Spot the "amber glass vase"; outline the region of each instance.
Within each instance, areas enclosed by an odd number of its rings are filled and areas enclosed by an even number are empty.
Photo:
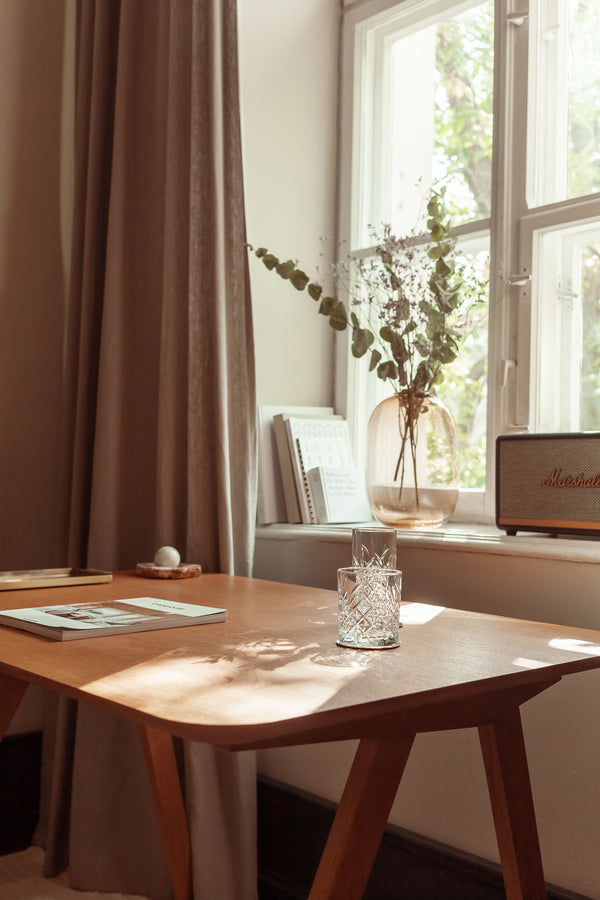
[[[459,481],[458,449],[456,427],[452,414],[440,399],[432,395],[406,390],[384,400],[375,408],[368,425],[366,478],[369,499],[374,516],[385,525],[401,528],[427,529],[437,527],[445,523],[454,510],[458,499]]]

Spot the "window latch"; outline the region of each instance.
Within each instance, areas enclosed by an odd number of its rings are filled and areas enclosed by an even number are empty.
[[[506,17],[508,23],[518,27],[522,26],[528,20],[529,16],[529,12],[514,12],[512,13],[508,13]]]
[[[531,275],[525,274],[511,275],[507,280],[507,284],[510,286],[524,286],[531,281]]]
[[[561,301],[571,302],[578,298],[578,293],[568,288],[558,287],[557,290],[557,296]]]
[[[504,387],[508,384],[509,378],[509,373],[512,371],[516,371],[516,361],[511,359],[500,359],[500,378],[501,386]]]

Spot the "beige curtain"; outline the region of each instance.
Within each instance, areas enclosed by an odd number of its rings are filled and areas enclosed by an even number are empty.
[[[76,29],[75,196],[72,275],[67,348],[66,459],[71,488],[69,531],[70,563],[117,570],[151,559],[157,546],[171,544],[179,548],[185,562],[200,562],[205,570],[250,574],[255,523],[255,407],[253,346],[244,218],[237,57],[236,0],[78,0]],[[156,900],[171,896],[136,729],[97,710],[60,704],[45,742],[44,807],[37,838],[47,847],[47,873],[69,864],[73,886],[85,889],[142,893]],[[181,748],[194,856],[194,895],[197,900],[255,897],[256,893],[254,757],[191,744]],[[70,827],[65,806],[71,784]]]
[[[86,0],[78,5],[76,206],[69,356],[74,369],[73,484],[69,559],[119,569],[151,558],[156,545],[177,545],[186,561],[201,562],[208,571],[250,572],[255,512],[255,403],[251,313],[245,241],[237,68],[235,0]]]

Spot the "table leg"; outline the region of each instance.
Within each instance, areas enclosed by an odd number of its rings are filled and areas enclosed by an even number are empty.
[[[0,679],[0,740],[3,738],[22,699],[28,686],[27,682],[16,678],[7,674],[1,674]]]
[[[361,740],[311,889],[308,900],[359,900],[363,895],[393,802],[414,740],[414,734],[400,739],[382,738],[366,738]]]
[[[156,808],[175,900],[192,900],[192,881],[190,836],[174,750],[172,737],[167,732],[141,724],[139,728]]]
[[[544,877],[519,707],[514,707],[490,723],[479,727],[480,742],[485,766],[506,892],[507,900],[546,900],[547,892]]]

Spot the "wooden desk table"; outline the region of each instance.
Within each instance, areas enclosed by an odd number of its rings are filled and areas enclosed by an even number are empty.
[[[520,705],[571,673],[600,667],[600,632],[516,620],[415,604],[403,604],[401,647],[390,651],[359,651],[337,647],[337,600],[335,592],[221,575],[205,575],[186,581],[149,580],[118,574],[111,584],[3,592],[0,603],[5,608],[145,596],[165,597],[229,609],[228,621],[222,623],[61,643],[0,626],[0,738],[4,733],[29,683],[37,684],[136,721],[140,729],[176,900],[190,900],[191,888],[189,836],[173,752],[171,735],[236,750],[359,739],[356,755],[309,898],[356,900],[361,897],[416,733],[475,726],[479,732],[508,900],[541,900],[546,894],[519,710]]]

